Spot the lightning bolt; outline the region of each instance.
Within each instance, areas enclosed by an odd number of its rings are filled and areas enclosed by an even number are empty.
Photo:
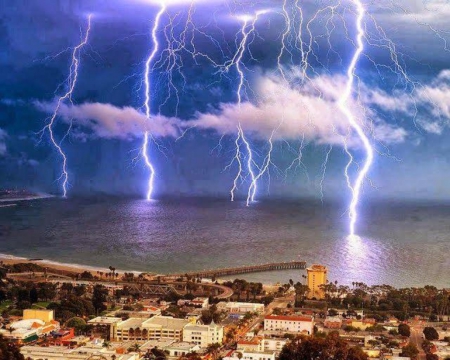
[[[88,15],[88,21],[87,28],[84,36],[79,44],[73,48],[71,56],[72,61],[69,69],[68,84],[68,89],[63,95],[58,98],[56,106],[52,115],[49,119],[48,123],[42,130],[42,135],[47,129],[49,133],[51,142],[62,159],[62,171],[60,176],[57,180],[62,180],[62,186],[63,198],[67,197],[67,192],[69,177],[67,166],[67,157],[61,146],[62,141],[64,140],[71,128],[71,125],[68,131],[59,144],[54,133],[54,127],[58,113],[63,103],[68,99],[72,104],[72,97],[78,78],[78,73],[80,62],[80,53],[83,48],[88,42],[91,25],[91,19],[92,15]]]
[[[357,39],[356,37],[357,46],[356,50],[347,69],[347,80],[345,88],[337,103],[339,108],[346,117],[351,127],[356,133],[362,142],[366,152],[366,158],[363,165],[358,171],[356,178],[352,185],[348,172],[350,164],[354,161],[346,146],[346,151],[350,156],[350,160],[345,169],[345,173],[352,195],[352,199],[349,208],[349,216],[350,220],[349,229],[349,238],[356,238],[355,227],[358,215],[357,211],[357,207],[360,200],[360,193],[362,185],[373,161],[374,151],[368,138],[365,134],[362,128],[355,119],[347,103],[352,93],[355,76],[356,67],[364,47],[363,42],[364,32],[362,24],[365,11],[362,4],[359,0],[354,0],[353,2],[357,10],[356,29],[357,27]]]
[[[145,100],[144,107],[147,120],[150,120],[151,116],[151,88],[150,73],[151,65],[159,49],[159,43],[157,35],[161,17],[166,10],[166,6],[162,4],[155,18],[151,33],[153,48],[145,63],[145,72],[144,76],[145,90]],[[142,154],[149,172],[147,195],[147,200],[151,200],[154,188],[155,168],[150,158],[149,151],[149,143],[152,136],[149,131],[145,131],[143,144],[142,147]]]
[[[241,146],[245,147],[247,154],[247,170],[251,180],[251,184],[248,191],[247,201],[246,203],[248,207],[251,200],[253,202],[257,191],[257,181],[258,179],[253,168],[254,159],[253,158],[253,151],[249,142],[245,135],[240,122],[237,124],[237,137],[235,142],[236,148],[235,158],[232,160],[238,162],[238,171],[234,179],[232,188],[230,192],[231,197],[231,201],[234,201],[238,181],[242,175],[242,163],[241,159],[242,155]],[[242,103],[243,91],[245,79],[244,73],[242,69],[242,58],[247,48],[249,36],[255,32],[255,27],[259,16],[267,12],[266,10],[257,11],[254,17],[246,15],[241,17],[243,24],[240,31],[242,37],[237,50],[233,58],[225,66],[225,70],[228,71],[230,67],[234,65],[238,74],[239,80],[237,91],[238,102],[239,108]]]

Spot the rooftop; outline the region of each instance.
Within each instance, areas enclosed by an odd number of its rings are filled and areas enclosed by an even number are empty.
[[[292,315],[288,316],[284,315],[267,315],[266,317],[265,315],[265,320],[274,320],[291,321],[313,322],[313,317],[311,316],[302,316]]]
[[[126,320],[118,323],[117,326],[119,328],[123,328],[127,329],[130,328],[134,328],[141,327],[143,323],[147,321],[147,319],[141,318],[130,318]]]
[[[189,324],[189,321],[188,321],[184,319],[177,319],[172,317],[164,316],[156,316],[144,321],[146,322],[142,325],[145,327],[152,327],[159,326],[165,328],[169,328],[177,330],[181,330],[183,329],[185,325]]]
[[[88,321],[89,324],[93,324],[100,325],[104,324],[107,325],[118,323],[122,321],[122,318],[114,317],[108,317],[100,316],[98,317],[97,317]]]

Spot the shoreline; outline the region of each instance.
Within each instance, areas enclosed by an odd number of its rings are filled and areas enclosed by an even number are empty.
[[[69,273],[77,273],[79,274],[85,271],[90,272],[94,276],[98,276],[98,270],[107,273],[111,271],[108,268],[70,263],[63,263],[51,260],[30,258],[22,257],[8,254],[0,253],[0,261],[7,265],[12,265],[22,263],[30,263],[47,267],[59,271],[63,271]],[[131,270],[126,270],[116,269],[115,273],[122,275],[125,273],[132,273],[136,275],[144,273],[154,276],[169,276],[172,274],[165,274],[146,272]],[[239,279],[239,277],[228,277],[224,278],[217,278],[218,283],[221,284],[224,282],[235,279]],[[279,285],[280,284],[264,283],[263,281],[263,287],[270,289]]]
[[[111,271],[108,268],[85,265],[70,263],[64,263],[56,261],[44,259],[29,258],[12,255],[8,254],[0,253],[0,261],[7,265],[12,265],[22,263],[30,263],[42,266],[46,266],[53,269],[66,272],[73,273],[81,273],[87,271],[91,273],[96,277],[98,271],[107,272]],[[129,271],[118,269],[114,271],[119,274],[130,273],[139,274],[144,273],[139,271]]]

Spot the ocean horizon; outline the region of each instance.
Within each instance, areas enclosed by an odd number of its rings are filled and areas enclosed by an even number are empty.
[[[369,284],[388,284],[399,287],[434,285],[438,287],[450,287],[450,278],[443,276],[450,267],[450,260],[447,255],[450,238],[450,208],[447,203],[384,201],[372,202],[361,209],[359,221],[359,239],[347,239],[348,217],[342,204],[335,202],[321,202],[313,199],[293,200],[263,200],[246,207],[244,201],[229,202],[225,199],[174,197],[150,202],[134,198],[99,196],[91,198],[51,198],[18,202],[16,207],[0,208],[0,253],[27,258],[41,258],[47,261],[95,268],[107,268],[113,266],[120,270],[159,273],[169,273],[193,271],[285,261],[306,261],[308,265],[319,263],[329,267],[329,280],[345,284],[357,281]],[[290,279],[301,281],[302,270],[285,270],[232,276],[265,283],[286,282]]]

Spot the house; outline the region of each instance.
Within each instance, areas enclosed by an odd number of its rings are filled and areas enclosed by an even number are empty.
[[[286,315],[267,315],[264,319],[264,330],[267,331],[290,332],[297,333],[312,334],[314,326],[314,319],[312,316]]]
[[[225,303],[219,303],[218,306],[219,309],[223,308],[226,311],[231,314],[245,314],[249,312],[255,312],[259,314],[263,314],[264,312],[264,304],[257,303],[235,302],[229,302]]]
[[[325,319],[324,323],[324,327],[330,329],[340,329],[342,326],[342,320],[341,318],[337,316],[331,317],[332,316],[327,316]]]

